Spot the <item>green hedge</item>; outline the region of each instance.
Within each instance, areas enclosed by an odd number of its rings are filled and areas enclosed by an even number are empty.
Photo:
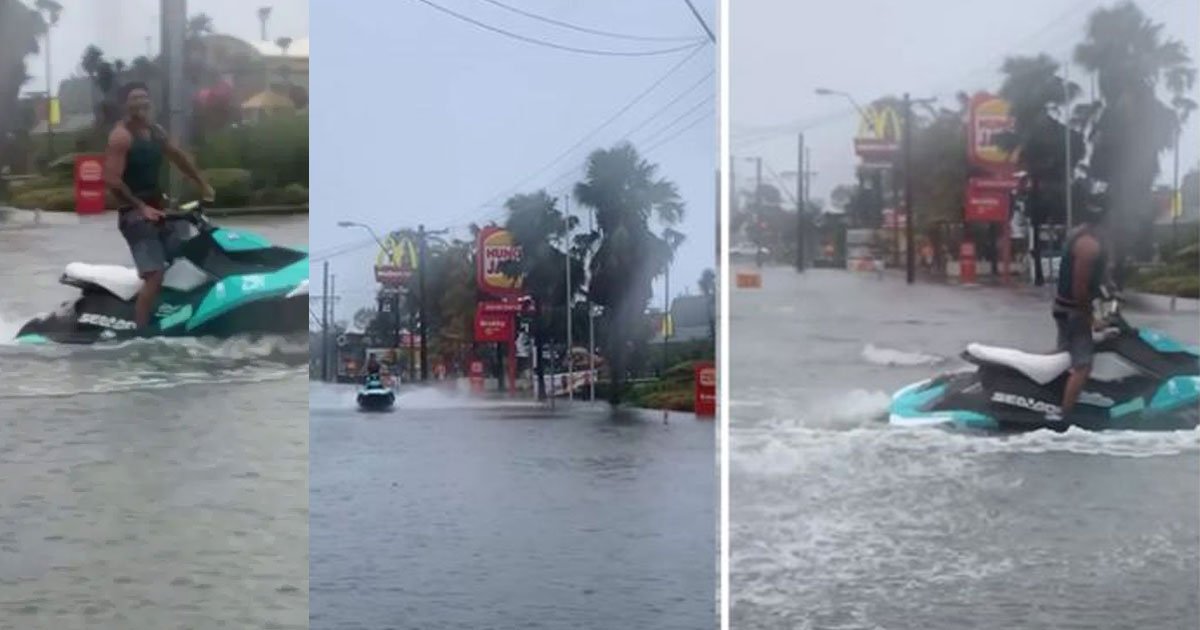
[[[308,113],[277,115],[257,123],[240,125],[209,134],[195,150],[197,163],[206,169],[244,169],[252,173],[252,189],[283,188],[291,184],[308,185]]]
[[[75,210],[75,200],[73,187],[66,188],[58,187],[54,188],[31,189],[13,193],[8,203],[17,208],[38,209],[69,212]]]
[[[216,193],[215,205],[222,206],[237,207],[246,205],[251,200],[252,186],[252,176],[248,170],[232,168],[203,169],[202,173]]]

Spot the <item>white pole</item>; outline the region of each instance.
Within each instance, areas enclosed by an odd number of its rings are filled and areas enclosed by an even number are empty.
[[[590,266],[592,255],[592,249],[589,241],[587,261],[587,277],[589,281],[589,289],[587,294],[589,349],[589,401],[595,401],[595,351],[594,328],[594,308],[590,299]],[[593,210],[589,208],[588,215],[588,233],[591,234],[593,230]]]
[[[571,244],[570,216],[569,204],[570,194],[564,196],[564,217],[567,227],[564,239],[565,281],[566,331],[567,339],[566,350],[567,372],[567,390],[569,402],[573,402],[573,365],[572,348],[573,344],[572,321],[571,260],[570,248]]]
[[[1066,207],[1066,227],[1069,232],[1073,224],[1072,197],[1071,184],[1072,180],[1071,139],[1070,120],[1069,59],[1065,59],[1063,65],[1064,102],[1063,109],[1064,139],[1065,152],[1064,179]]]

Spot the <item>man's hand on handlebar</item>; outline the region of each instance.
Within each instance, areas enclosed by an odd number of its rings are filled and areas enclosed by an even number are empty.
[[[150,222],[155,223],[161,222],[166,216],[164,212],[152,207],[147,204],[142,204],[139,210],[143,218]]]

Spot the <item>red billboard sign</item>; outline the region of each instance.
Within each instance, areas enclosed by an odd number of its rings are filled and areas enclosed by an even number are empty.
[[[717,374],[714,362],[698,362],[695,366],[694,378],[695,382],[694,403],[694,411],[697,416],[704,417],[712,417],[716,415],[716,396]]]
[[[482,312],[492,314],[500,314],[504,313],[515,314],[527,312],[532,309],[531,303],[512,300],[504,300],[502,301],[495,301],[479,302],[478,309]]]
[[[964,222],[991,222],[1002,223],[1008,221],[1011,201],[1011,192],[1016,189],[1017,181],[1011,178],[969,178],[965,197]]]
[[[508,343],[513,341],[515,332],[514,318],[512,314],[498,313],[489,313],[478,307],[475,318],[475,341],[483,343]]]
[[[74,168],[74,189],[77,214],[91,214],[100,213],[105,211],[106,191],[103,179],[103,156],[91,154],[85,155],[75,155]]]
[[[512,261],[520,261],[522,248],[514,243],[511,232],[495,226],[489,226],[480,231],[477,242],[477,280],[480,290],[486,293],[499,296],[522,294],[522,278],[508,275],[504,272],[505,263]]]

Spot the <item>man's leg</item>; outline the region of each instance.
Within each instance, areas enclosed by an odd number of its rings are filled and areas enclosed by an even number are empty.
[[[1093,343],[1090,318],[1080,314],[1072,313],[1063,320],[1072,367],[1064,391],[1061,414],[1065,417],[1072,411],[1082,392],[1091,372],[1093,355]]]
[[[135,303],[135,321],[139,330],[145,330],[148,326],[162,286],[164,272],[160,270],[142,273],[143,285],[137,296]]]
[[[139,330],[144,332],[148,327],[161,290],[166,264],[166,254],[163,243],[156,227],[143,219],[131,216],[127,221],[122,223],[122,232],[129,244],[134,263],[143,282],[134,304],[135,322]]]

